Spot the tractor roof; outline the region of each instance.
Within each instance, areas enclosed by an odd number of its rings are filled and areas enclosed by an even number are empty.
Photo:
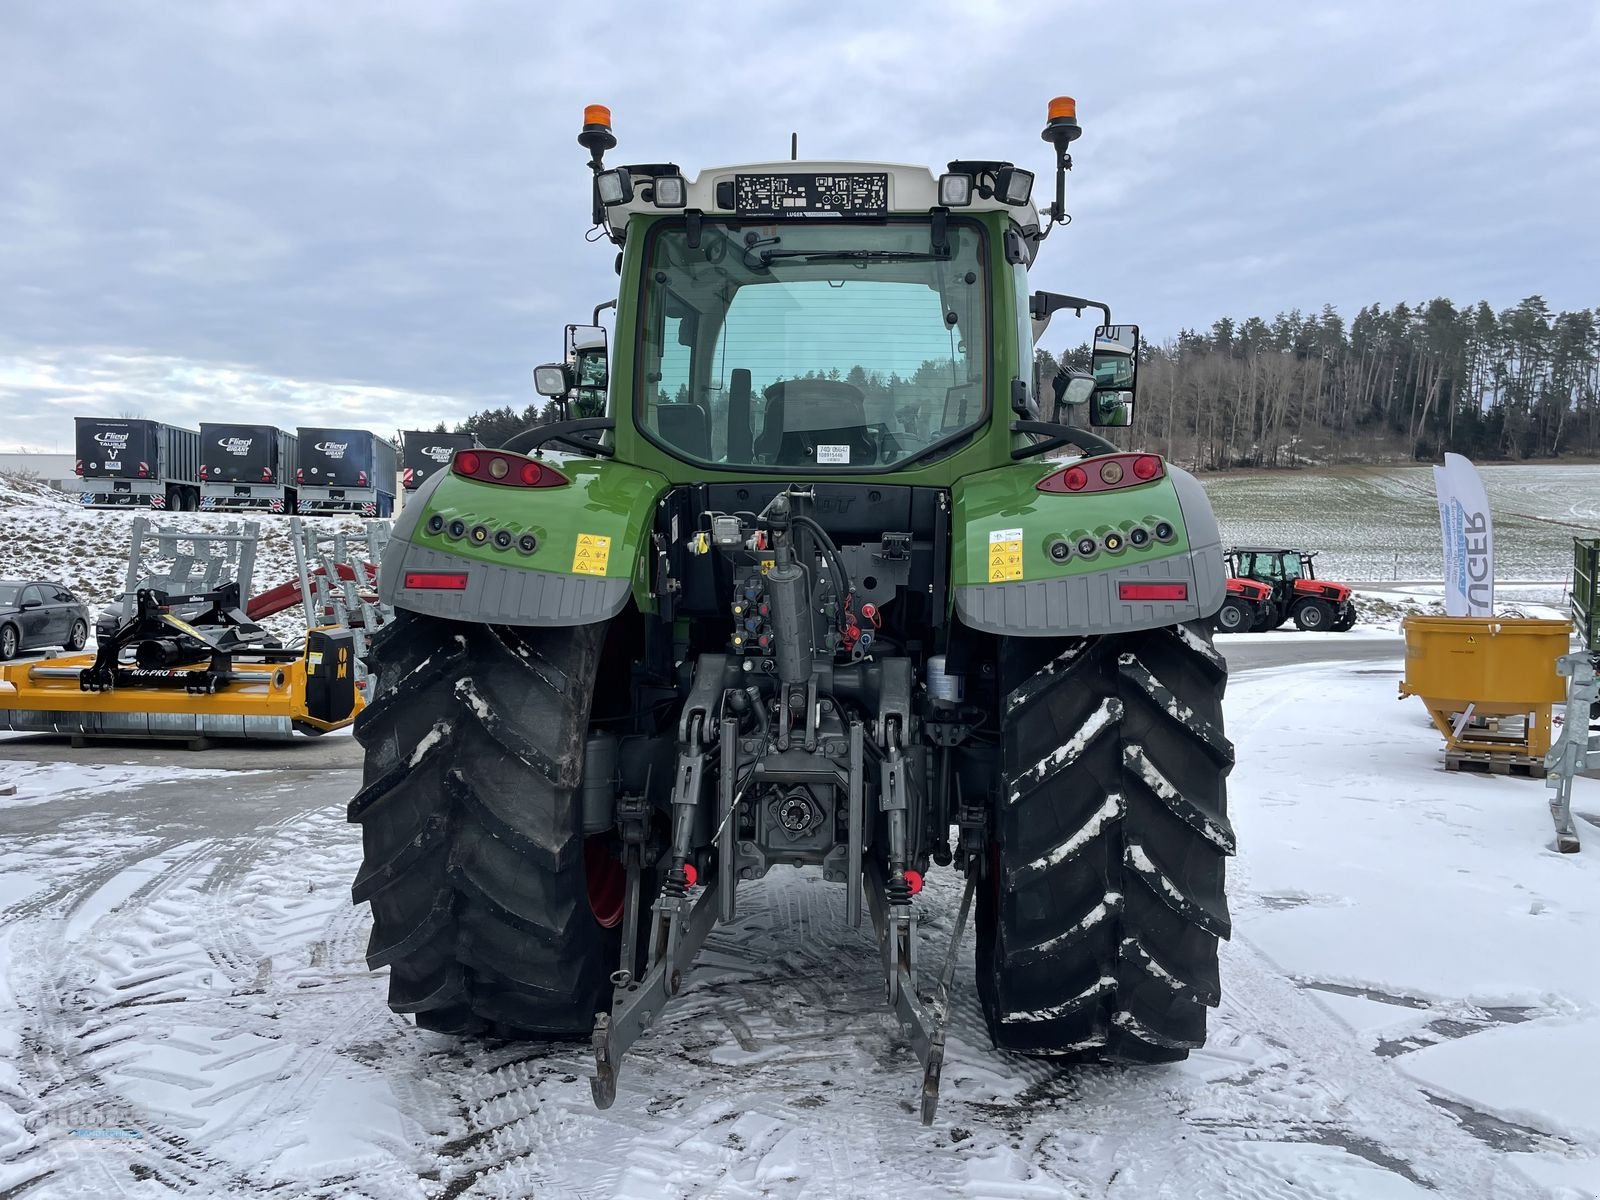
[[[783,160],[707,168],[686,183],[686,201],[682,209],[670,210],[657,207],[639,185],[678,169],[668,164],[627,166],[634,188],[631,201],[606,207],[607,220],[612,229],[621,232],[631,215],[662,215],[673,211],[696,210],[707,217],[736,215],[736,207],[728,202],[737,176],[809,176],[882,174],[887,177],[886,211],[891,214],[925,214],[939,205],[938,182],[932,170],[920,165],[830,160],[791,161]],[[1030,201],[1020,205],[1009,205],[997,196],[983,197],[974,190],[969,204],[950,212],[1008,211],[1023,229],[1040,225],[1037,207]],[[718,184],[723,186],[719,205]]]
[[[1318,552],[1306,551],[1294,548],[1272,547],[1239,546],[1231,548],[1226,552],[1230,554],[1241,553],[1288,554],[1304,555],[1314,557]]]

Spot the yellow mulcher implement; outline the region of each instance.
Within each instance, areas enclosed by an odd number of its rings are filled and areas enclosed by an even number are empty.
[[[363,704],[360,658],[362,631],[341,623],[310,628],[300,645],[284,646],[255,620],[288,606],[275,593],[311,594],[303,555],[300,581],[241,604],[241,580],[218,578],[218,555],[207,555],[207,543],[233,543],[228,568],[249,571],[255,531],[186,538],[172,530],[158,531],[174,563],[165,574],[147,572],[122,603],[120,614],[103,622],[95,651],[0,667],[0,730],[72,736],[75,744],[90,738],[121,737],[179,739],[199,747],[212,738],[283,740],[300,734],[319,735],[351,724]],[[169,585],[203,577],[210,586],[196,591],[168,590]],[[136,529],[132,562],[140,561],[143,529]],[[318,615],[330,610],[318,602]]]

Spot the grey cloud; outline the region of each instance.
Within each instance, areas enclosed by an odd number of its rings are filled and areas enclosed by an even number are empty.
[[[432,422],[488,404],[528,402],[528,367],[557,352],[561,327],[615,290],[609,247],[585,245],[588,185],[575,135],[583,103],[612,105],[624,160],[671,158],[688,168],[782,156],[795,129],[804,154],[939,163],[956,156],[1009,156],[1047,173],[1040,114],[1050,94],[1075,93],[1085,125],[1069,200],[1075,222],[1045,247],[1038,285],[1102,296],[1157,337],[1230,315],[1449,295],[1503,305],[1538,290],[1559,308],[1593,305],[1597,247],[1588,212],[1600,187],[1595,113],[1600,111],[1600,40],[1590,5],[1366,4],[1339,7],[954,3],[919,6],[686,6],[489,3],[81,3],[13,7],[0,51],[0,444],[52,442],[71,403],[201,412],[206,406],[329,405],[383,428],[398,408]]]

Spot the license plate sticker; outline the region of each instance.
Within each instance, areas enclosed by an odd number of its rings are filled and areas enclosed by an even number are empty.
[[[850,464],[850,445],[818,444],[817,449],[817,463],[822,464]]]

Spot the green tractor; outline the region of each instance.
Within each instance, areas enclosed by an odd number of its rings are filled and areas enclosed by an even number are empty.
[[[1224,859],[1234,851],[1223,782],[1234,758],[1221,719],[1226,664],[1210,642],[1226,579],[1217,523],[1197,481],[1152,453],[1128,452],[1060,416],[1086,402],[1092,424],[1128,426],[1135,397],[1139,334],[1093,300],[1029,290],[1027,274],[1047,234],[1061,227],[1076,113],[1066,98],[1053,103],[1044,137],[1056,150],[1055,198],[1042,225],[1028,170],[1000,160],[957,160],[943,173],[890,164],[785,161],[707,170],[692,180],[666,162],[609,168],[610,113],[591,107],[578,140],[590,153],[595,231],[620,247],[612,350],[593,329],[569,329],[566,359],[534,373],[566,415],[492,448],[463,449],[405,507],[381,567],[381,593],[397,614],[371,645],[377,685],[355,731],[365,751],[364,785],[349,807],[365,846],[353,898],[372,907],[369,965],[389,968],[389,1005],[426,1029],[467,1036],[593,1039],[596,1103],[612,1104],[622,1056],[674,997],[710,929],[738,918],[740,889],[777,866],[811,867],[845,888],[846,921],[860,926],[864,906],[881,949],[886,996],[921,1061],[923,1120],[936,1106],[956,950],[969,919],[975,925],[977,990],[995,1046],[1029,1055],[1170,1063],[1202,1044],[1219,993],[1217,940],[1230,934]],[[1092,371],[1057,378],[1048,421],[1030,384],[1036,338],[1059,309],[1100,309]],[[959,913],[943,970],[917,969],[923,875],[937,864],[965,877]]]

